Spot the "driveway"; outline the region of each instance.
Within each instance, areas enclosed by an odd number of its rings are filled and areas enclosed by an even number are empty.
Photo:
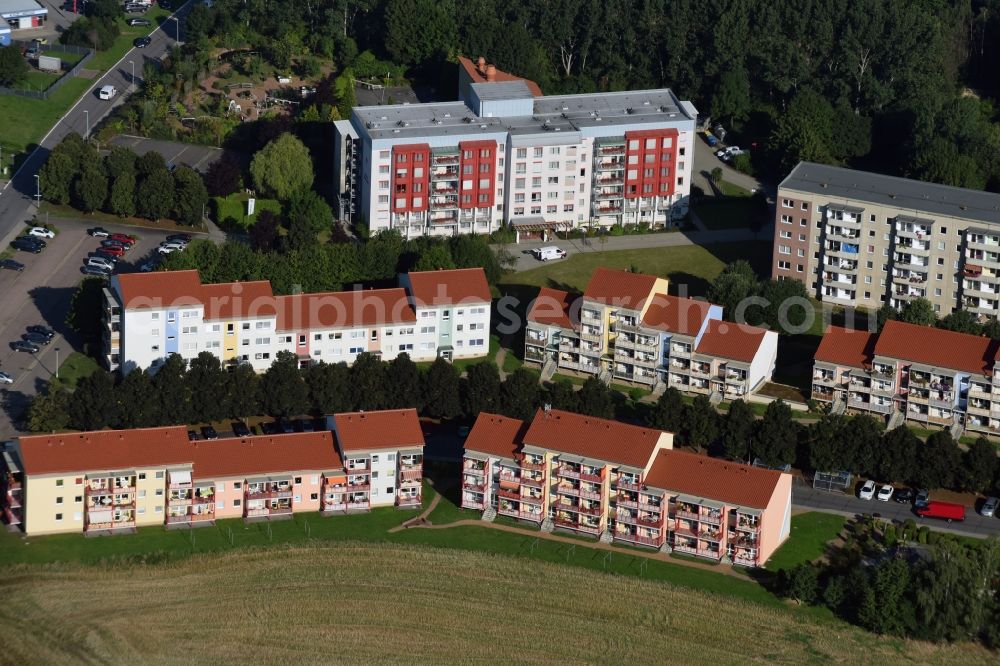
[[[715,157],[715,148],[710,147],[699,133],[695,138],[695,157],[693,179],[693,185],[698,187],[707,195],[712,195],[714,191],[709,181],[709,175],[714,168],[718,167],[723,170],[723,180],[752,191],[763,188],[767,189],[758,179],[735,170],[724,162]],[[767,190],[769,194],[773,194],[772,188]]]
[[[224,150],[220,148],[193,145],[181,142],[158,140],[128,135],[118,135],[111,139],[110,144],[128,148],[140,156],[152,151],[161,153],[168,164],[185,165],[202,173],[206,172],[210,165],[222,157]]]
[[[969,509],[965,521],[958,523],[948,523],[942,520],[923,518],[916,515],[909,504],[900,504],[893,501],[883,502],[872,500],[862,500],[853,495],[834,493],[816,490],[806,486],[794,485],[792,496],[793,505],[798,508],[804,508],[847,516],[876,513],[882,518],[902,522],[912,518],[919,527],[925,525],[933,530],[950,532],[980,538],[1000,533],[1000,518],[986,518]]]
[[[5,410],[0,411],[0,439],[16,435],[15,422],[19,422],[30,399],[54,374],[57,367],[74,349],[81,351],[79,341],[67,330],[65,322],[73,293],[84,276],[81,271],[84,257],[99,246],[99,240],[86,234],[89,223],[69,220],[50,220],[60,232],[39,255],[17,251],[14,258],[27,266],[23,272],[0,271],[0,358],[0,368],[15,378],[14,384],[2,387],[6,390]],[[139,237],[138,243],[120,263],[122,272],[132,271],[138,259],[152,251],[171,232],[103,224],[108,231],[134,234]],[[23,335],[28,325],[45,324],[56,331],[57,337],[36,355],[13,351],[9,344]]]

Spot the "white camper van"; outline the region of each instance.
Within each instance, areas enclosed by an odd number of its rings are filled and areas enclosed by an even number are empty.
[[[544,261],[565,258],[568,254],[563,250],[556,246],[545,246],[543,247],[537,248],[532,251],[535,257],[540,261]]]
[[[98,95],[101,100],[110,100],[116,95],[117,91],[115,87],[110,85],[105,85],[100,88]]]

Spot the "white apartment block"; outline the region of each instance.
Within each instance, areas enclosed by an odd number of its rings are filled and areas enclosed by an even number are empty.
[[[365,221],[372,232],[398,228],[405,237],[493,232],[507,222],[528,235],[585,225],[648,224],[661,227],[687,212],[693,163],[696,108],[667,89],[543,97],[535,83],[500,72],[480,59],[479,65],[460,57],[460,102],[355,107],[349,120],[335,122],[335,171],[342,216]]]
[[[227,366],[246,362],[259,372],[267,369],[280,351],[295,353],[302,368],[314,362],[351,363],[363,352],[376,353],[389,360],[405,352],[415,361],[486,356],[489,346],[491,295],[482,268],[407,274],[399,279],[407,287],[275,296],[268,282],[243,282],[203,285],[196,270],[116,275],[104,291],[105,354],[109,368],[128,372],[135,368],[154,369],[173,353],[190,361],[205,350],[215,354]]]

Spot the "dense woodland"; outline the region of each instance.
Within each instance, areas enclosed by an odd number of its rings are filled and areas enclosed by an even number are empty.
[[[333,59],[338,68],[350,67],[359,53],[367,51],[408,68],[411,78],[434,85],[442,97],[454,91],[454,68],[443,64],[457,54],[484,55],[504,69],[536,80],[547,93],[668,86],[735,130],[742,145],[758,144],[755,167],[779,175],[800,158],[847,164],[965,186],[1000,190],[1000,131],[994,109],[1000,61],[1000,0],[787,0],[765,3],[744,0],[548,0],[335,0],[327,4],[301,0],[217,0],[211,10],[192,12],[188,30],[229,46],[251,42],[281,53],[310,52]]]

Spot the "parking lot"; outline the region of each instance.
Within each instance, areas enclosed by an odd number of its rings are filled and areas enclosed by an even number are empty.
[[[111,139],[110,144],[128,148],[140,156],[151,151],[159,152],[168,164],[186,165],[204,174],[211,164],[221,158],[223,154],[223,149],[204,146],[200,146],[178,142],[150,139],[128,135],[118,135]]]
[[[52,224],[59,232],[41,253],[15,252],[12,258],[26,266],[23,272],[0,270],[0,310],[6,315],[0,323],[0,369],[14,377],[14,383],[4,386],[4,410],[0,411],[0,437],[11,437],[17,432],[11,421],[21,418],[30,399],[55,372],[58,363],[79,347],[79,342],[67,329],[65,321],[76,285],[86,276],[82,273],[83,259],[100,245],[98,240],[87,235],[86,230],[90,225],[77,221],[53,220]],[[121,272],[133,271],[141,258],[149,255],[170,232],[113,225],[101,225],[109,231],[136,235],[139,239],[136,245],[118,265]],[[11,344],[25,333],[27,325],[45,324],[56,331],[56,337],[36,354],[13,351]]]

